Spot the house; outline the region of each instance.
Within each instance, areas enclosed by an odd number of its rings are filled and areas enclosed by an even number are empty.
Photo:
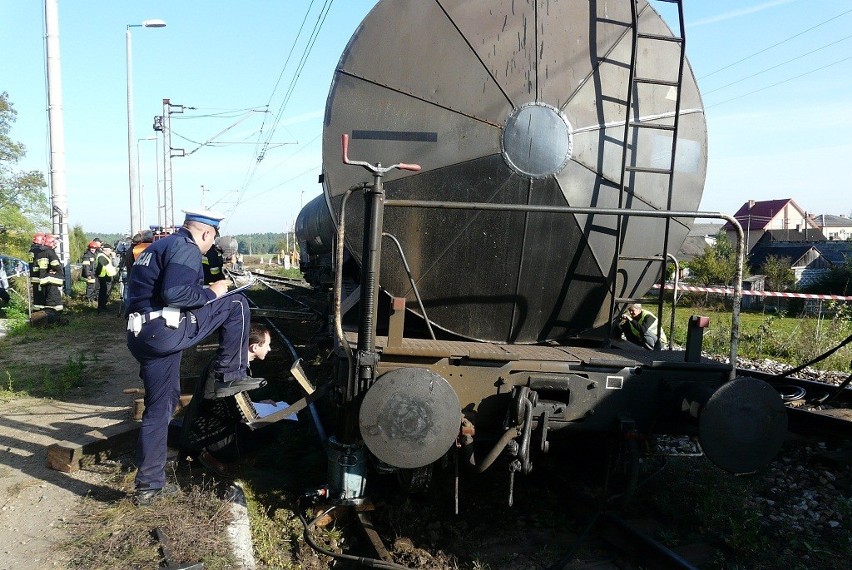
[[[742,280],[742,286],[744,291],[750,291],[761,292],[765,291],[765,287],[766,275],[753,275]],[[763,306],[764,300],[762,296],[744,295],[741,302],[741,307],[748,310],[757,309]]]
[[[819,251],[822,257],[828,261],[833,267],[841,266],[852,260],[852,241],[826,241],[814,244]]]
[[[852,238],[852,221],[849,217],[823,214],[812,217],[814,221],[828,240],[837,240],[842,241]]]
[[[797,285],[807,285],[817,280],[832,264],[828,258],[822,256],[818,248],[819,244],[811,242],[793,242],[777,241],[770,239],[768,232],[755,246],[751,252],[747,262],[750,270],[754,275],[762,272],[763,265],[770,256],[790,259],[791,266]]]
[[[785,241],[813,241],[826,239],[812,218],[792,199],[777,199],[779,200],[760,201],[748,200],[736,213],[734,217],[741,225],[745,234],[746,246],[746,252],[750,252],[767,231],[777,231],[782,233],[775,235]],[[737,234],[732,224],[726,223],[723,228],[732,244],[736,244]]]

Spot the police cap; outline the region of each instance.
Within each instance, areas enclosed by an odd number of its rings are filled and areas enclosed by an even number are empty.
[[[194,221],[208,225],[218,230],[220,222],[224,219],[225,215],[217,212],[201,208],[196,209],[186,209],[182,211],[185,213],[185,221]]]

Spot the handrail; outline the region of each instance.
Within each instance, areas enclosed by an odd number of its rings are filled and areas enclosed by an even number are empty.
[[[736,376],[736,368],[739,333],[740,307],[741,303],[744,254],[744,232],[741,225],[733,216],[719,212],[667,210],[634,210],[622,208],[605,208],[558,206],[543,206],[520,204],[502,204],[467,202],[415,200],[387,199],[383,202],[385,207],[427,208],[469,210],[559,213],[574,214],[589,214],[609,216],[672,218],[689,218],[696,219],[705,218],[722,219],[730,223],[737,234],[737,258],[734,281],[734,292],[732,316],[730,360],[731,369],[729,379],[733,380]]]

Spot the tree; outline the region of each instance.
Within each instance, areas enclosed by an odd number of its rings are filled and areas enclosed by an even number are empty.
[[[37,171],[19,171],[14,168],[27,153],[24,145],[10,138],[11,127],[16,120],[17,113],[8,99],[8,93],[2,92],[0,96],[0,226],[5,227],[5,232],[0,232],[0,250],[13,256],[23,258],[28,250],[35,227],[46,226],[49,212],[48,200],[45,192],[46,184],[43,174]]]
[[[795,283],[795,275],[791,266],[792,262],[789,257],[781,257],[769,255],[761,266],[761,271],[766,277],[766,285],[769,291],[775,291],[780,292],[786,290]],[[775,304],[779,309],[781,305],[781,300],[776,298]]]
[[[717,235],[715,243],[707,247],[701,255],[697,256],[687,264],[692,278],[707,287],[714,285],[721,285],[728,286],[732,285],[736,275],[737,263],[736,251],[724,232],[720,231]],[[709,296],[709,292],[705,297],[705,302]]]
[[[70,260],[75,261],[81,259],[83,254],[87,250],[87,246],[90,240],[87,237],[81,225],[77,224],[72,227],[69,238],[70,246]]]
[[[792,260],[788,257],[780,257],[773,255],[769,255],[761,266],[761,273],[766,276],[766,282],[767,288],[771,291],[785,291],[795,283],[795,275],[791,266]]]

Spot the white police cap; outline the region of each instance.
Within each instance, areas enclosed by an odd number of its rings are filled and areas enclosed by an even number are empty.
[[[225,218],[225,215],[217,212],[201,208],[195,209],[184,209],[185,217],[185,221],[196,221],[211,226],[217,230],[220,222]]]

